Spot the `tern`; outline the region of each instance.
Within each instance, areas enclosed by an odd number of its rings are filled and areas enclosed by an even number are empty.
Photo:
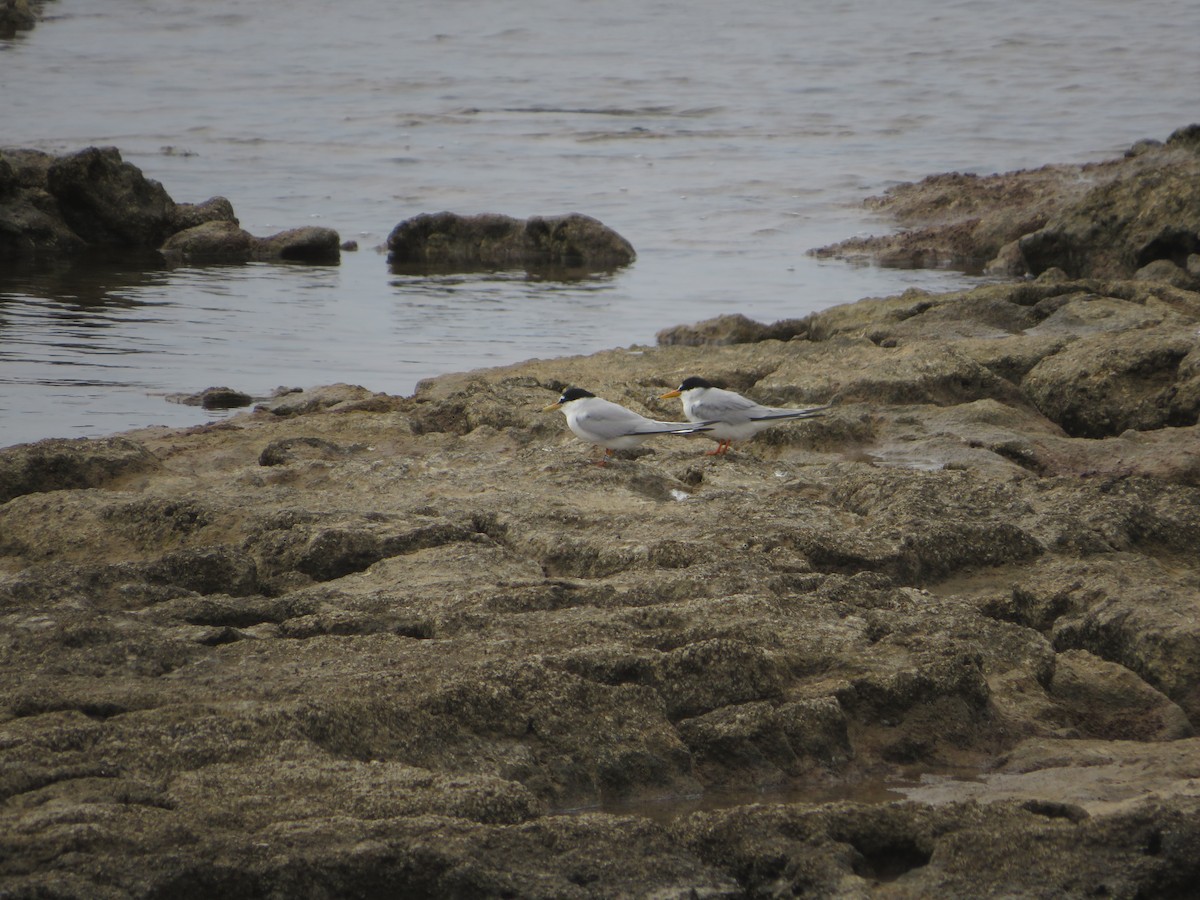
[[[562,409],[571,432],[585,441],[605,449],[602,465],[615,450],[637,447],[647,439],[659,435],[688,435],[707,432],[712,428],[712,422],[672,422],[653,420],[610,401],[602,399],[582,388],[572,387],[565,390],[557,401],[543,408],[542,412]]]
[[[660,395],[661,400],[680,396],[685,416],[689,421],[709,423],[706,436],[718,441],[718,447],[705,455],[725,455],[733,441],[748,439],[766,428],[784,421],[808,418],[821,415],[830,406],[826,405],[806,408],[781,408],[764,406],[735,392],[718,388],[701,377],[687,377],[676,390]]]

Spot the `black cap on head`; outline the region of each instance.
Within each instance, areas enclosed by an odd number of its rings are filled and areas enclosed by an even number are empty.
[[[590,392],[581,388],[573,387],[565,389],[557,402],[561,403],[566,403],[571,401],[596,396]]]
[[[702,378],[693,376],[685,379],[680,385],[678,390],[682,392],[695,388],[712,388],[713,384]]]

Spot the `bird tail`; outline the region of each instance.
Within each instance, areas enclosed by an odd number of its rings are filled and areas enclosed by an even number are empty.
[[[783,409],[773,410],[771,414],[753,417],[751,421],[763,421],[797,419],[802,419],[820,416],[831,407],[831,404],[821,406],[799,409]]]
[[[662,432],[651,432],[654,433],[662,433],[684,435],[699,433],[710,431],[716,422],[710,421],[695,423],[667,422],[663,421],[655,421],[654,424],[662,428]]]

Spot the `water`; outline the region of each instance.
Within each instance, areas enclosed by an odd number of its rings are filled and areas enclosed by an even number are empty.
[[[224,384],[253,394],[344,381],[404,395],[422,378],[444,372],[651,342],[658,329],[733,311],[769,321],[912,286],[948,290],[971,282],[959,273],[885,270],[814,260],[805,251],[855,234],[885,231],[858,204],[890,184],[950,170],[984,172],[1110,158],[1134,142],[1200,120],[1199,7],[1191,0],[1064,0],[1058,3],[924,0],[806,5],[778,0],[663,2],[652,0],[367,0],[338,4],[306,0],[49,0],[46,21],[0,47],[0,144],[60,152],[110,144],[183,203],[228,196],[246,229],[261,236],[304,224],[325,224],[364,247],[335,267],[286,266],[106,268],[0,271],[0,444],[207,421],[214,414],[165,401],[165,396]],[[527,216],[582,211],[621,231],[640,253],[634,266],[603,277],[567,283],[530,279],[519,273],[422,279],[392,274],[376,248],[404,217],[443,209]]]

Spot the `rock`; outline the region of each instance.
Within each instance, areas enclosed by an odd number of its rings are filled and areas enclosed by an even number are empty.
[[[740,314],[720,316],[691,325],[682,325],[660,331],[656,336],[658,344],[663,346],[678,345],[693,346],[749,343],[764,340],[790,340],[805,333],[805,329],[801,320],[786,320],[767,325],[756,322]]]
[[[1200,295],[1158,282],[1052,278],[940,295],[914,291],[810,315],[790,341],[644,347],[440,376],[397,398],[349,384],[283,392],[214,426],[130,433],[107,444],[68,442],[5,450],[11,495],[0,511],[0,878],[14,895],[163,896],[181,893],[585,896],[802,894],[830,896],[1185,895],[1196,880],[1199,569],[1200,425],[1169,419],[1191,396]],[[704,456],[708,441],[663,438],[603,468],[544,406],[574,383],[657,418],[680,414],[658,395],[696,373],[769,403],[835,403],[824,417],[774,427],[721,459]],[[1098,426],[1102,415],[1146,430]]]
[[[248,406],[253,402],[253,398],[243,392],[226,387],[207,388],[201,395],[200,404],[204,409],[227,409]]]
[[[1168,593],[1156,596],[1156,591],[1130,586],[1127,594],[1114,594],[1112,586],[1104,585],[1079,610],[1073,610],[1055,622],[1053,634],[1056,648],[1063,650],[1079,648],[1126,667],[1179,706],[1192,720],[1200,716],[1200,687],[1197,683],[1197,651],[1200,647],[1200,629],[1195,622],[1196,604]]]
[[[1133,276],[1135,280],[1166,283],[1183,289],[1192,290],[1200,289],[1200,282],[1193,274],[1171,260],[1165,259],[1158,259],[1144,266],[1136,271]],[[1189,258],[1196,255],[1189,253]]]
[[[393,265],[429,265],[454,268],[564,267],[572,269],[585,268],[605,270],[629,264],[636,258],[633,249],[625,239],[596,220],[580,214],[551,217],[532,217],[524,221],[497,214],[465,216],[444,212],[435,214],[423,214],[400,222],[388,236],[389,263]]]
[[[84,241],[70,229],[62,217],[56,200],[46,189],[46,175],[54,158],[46,153],[5,149],[0,152],[0,260],[29,259],[45,256],[67,255],[81,251],[85,245]]]
[[[164,242],[160,250],[168,260],[178,260],[182,262],[211,263],[215,262],[232,263],[247,262],[253,258],[255,237],[239,227],[236,221],[206,221],[175,233]]]
[[[235,221],[207,221],[173,235],[162,245],[161,252],[169,259],[198,263],[207,262],[239,263],[254,260],[289,260],[316,263],[336,262],[340,257],[338,233],[330,229],[311,227],[282,232],[267,238],[257,238],[239,227]]]
[[[36,25],[41,4],[27,0],[0,0],[0,39],[11,39],[17,31],[31,29]]]
[[[1106,815],[1137,810],[1147,799],[1162,800],[1185,797],[1189,807],[1198,797],[1197,778],[1200,740],[1193,738],[1150,743],[1052,738],[1033,738],[1021,743],[1001,759],[995,770],[976,779],[962,780],[950,777],[928,779],[925,784],[900,788],[907,797],[925,802],[942,803],[973,800],[993,804],[1017,800],[1027,809],[1039,806],[1049,814],[1079,822],[1094,816],[1096,822]]]
[[[180,232],[210,222],[228,222],[236,226],[238,222],[230,201],[223,197],[215,197],[198,204],[178,203],[175,207],[171,230],[176,235]]]
[[[1119,335],[1099,334],[1084,336],[1031,368],[1021,385],[1047,417],[1060,424],[1069,435],[1095,438],[1116,435],[1128,429],[1147,430],[1194,425],[1200,416],[1200,338],[1173,325],[1126,331]]]
[[[199,204],[176,204],[158,182],[146,179],[136,167],[122,160],[117,148],[92,148],[57,158],[40,152],[8,149],[0,151],[0,259],[48,260],[85,251],[89,246],[133,252],[158,249],[170,262],[239,263],[253,260],[334,263],[340,259],[339,236],[332,229],[312,227],[293,229],[260,239],[241,229],[229,200],[218,196]]]
[[[50,439],[30,444],[16,445],[0,450],[0,504],[27,493],[99,487],[123,476],[153,472],[158,468],[158,460],[141,445],[119,437],[95,439]]]
[[[1037,275],[1056,267],[1071,277],[1128,278],[1158,260],[1168,260],[1183,269],[1188,255],[1200,251],[1200,156],[1194,152],[1196,125],[1178,130],[1164,143],[1142,141],[1121,159],[1080,166],[1052,166],[984,177],[955,173],[931,176],[918,183],[897,186],[867,204],[892,216],[902,230],[893,235],[850,240],[812,251],[817,256],[869,260],[885,265],[927,267],[950,266],[1008,276]],[[1172,270],[1170,283],[1181,281]]]
[[[393,400],[385,395],[373,393],[360,386],[340,384],[313,389],[309,391],[283,390],[268,400],[258,404],[257,408],[282,417],[298,416],[330,409],[342,411],[360,411],[364,410],[383,411],[395,407]]]
[[[136,167],[123,161],[117,148],[89,148],[57,159],[47,171],[47,189],[57,199],[64,221],[88,245],[156,249],[168,235],[175,213],[175,204],[158,182],[146,179]]]
[[[1083,650],[1068,650],[1057,655],[1055,672],[1049,690],[1052,698],[1066,707],[1081,737],[1117,740],[1177,740],[1195,734],[1186,712],[1124,666],[1108,662]]]
[[[284,465],[302,459],[334,459],[353,451],[319,438],[311,437],[295,437],[273,441],[260,453],[259,464],[263,466],[271,466]]]
[[[250,405],[255,399],[249,395],[228,387],[211,387],[200,392],[188,395],[181,394],[167,395],[169,401],[191,406],[199,406],[205,409],[225,409],[236,408]]]
[[[256,239],[254,246],[254,258],[260,260],[278,260],[314,263],[336,263],[340,257],[340,238],[337,232],[329,228],[310,226],[281,232],[266,238]]]
[[[1029,272],[1035,274],[1056,265],[1074,276],[1125,277],[1157,260],[1169,260],[1183,266],[1187,256],[1200,248],[1200,189],[1196,187],[1200,158],[1168,143],[1160,154],[1145,154],[1134,158],[1131,171],[1122,171],[1110,180],[1092,188],[1078,203],[1051,218],[1043,228],[1020,238],[1020,249]]]

